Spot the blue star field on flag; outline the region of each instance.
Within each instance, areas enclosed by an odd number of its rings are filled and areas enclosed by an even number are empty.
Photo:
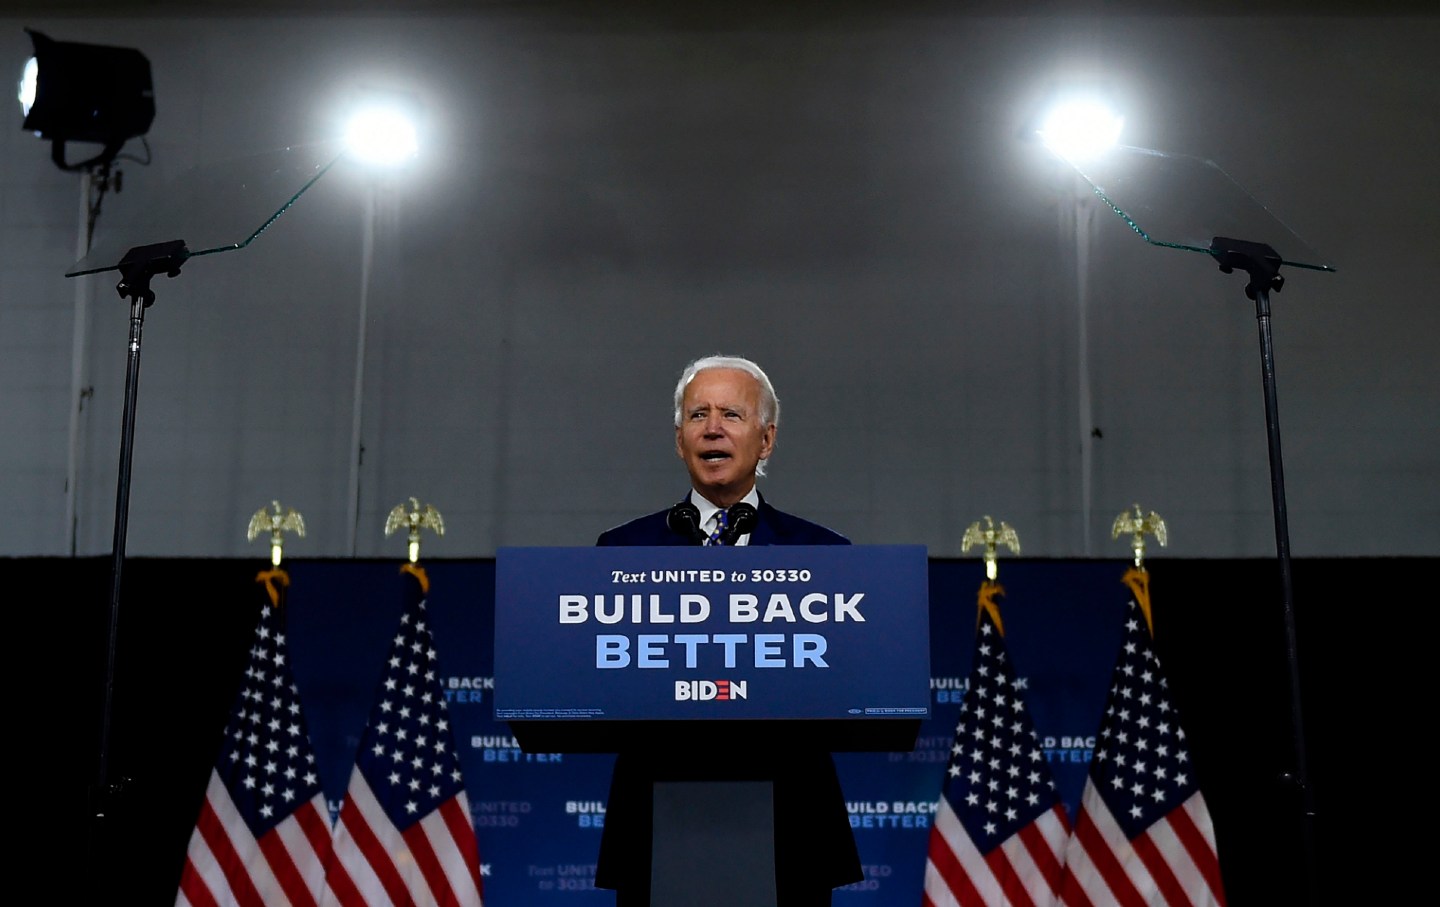
[[[1022,685],[1016,677],[1000,632],[988,613],[982,609],[974,658],[952,748],[944,793],[981,853],[990,851],[1058,803],[1058,792],[1024,701]]]
[[[437,655],[426,617],[426,601],[418,596],[407,604],[384,668],[381,688],[357,756],[357,764],[393,824],[402,829],[422,818],[463,790],[462,772],[437,671]]]
[[[1144,619],[1137,604],[1132,600],[1126,617],[1123,640],[1089,772],[1122,830],[1133,839],[1199,790],[1189,760],[1188,744]]]
[[[288,651],[277,608],[264,606],[256,628],[241,689],[225,732],[216,766],[238,810],[256,838],[264,835],[322,789],[296,684],[288,660]]]

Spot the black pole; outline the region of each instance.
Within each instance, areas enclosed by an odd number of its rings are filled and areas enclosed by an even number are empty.
[[[109,763],[119,614],[126,543],[134,430],[144,312],[155,300],[149,281],[156,274],[178,275],[182,264],[189,254],[182,240],[131,249],[118,265],[123,277],[116,290],[131,301],[127,354],[127,363],[112,556],[112,576],[98,766],[93,802],[94,818],[102,826],[115,799],[124,790],[126,779],[112,780]]]
[[[97,804],[96,818],[103,820],[110,797],[118,791],[111,786],[108,763],[111,720],[114,689],[114,666],[117,648],[117,631],[128,518],[128,508],[135,415],[144,311],[148,303],[139,295],[132,298],[124,401],[112,557],[112,574],[108,638],[97,786],[102,801]]]
[[[1280,292],[1285,279],[1278,273],[1281,262],[1279,255],[1268,245],[1219,237],[1215,237],[1210,250],[1224,273],[1232,273],[1237,267],[1251,276],[1244,292],[1255,302],[1258,323],[1276,543],[1280,576],[1287,662],[1289,669],[1290,711],[1294,770],[1281,778],[1298,793],[1301,805],[1301,842],[1304,865],[1307,904],[1319,905],[1313,823],[1316,815],[1313,791],[1309,784],[1301,696],[1298,650],[1294,613],[1291,561],[1271,326],[1270,291]]]

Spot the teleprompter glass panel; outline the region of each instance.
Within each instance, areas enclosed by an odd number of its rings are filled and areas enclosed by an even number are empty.
[[[1268,245],[1279,257],[1281,263],[1314,270],[1335,271],[1333,265],[1255,199],[1212,160],[1130,146],[1118,146],[1103,155],[1081,161],[1069,161],[1100,198],[1140,236],[1151,244],[1209,254],[1217,237]]]
[[[102,225],[89,252],[65,273],[70,277],[116,269],[130,249],[182,240],[192,257],[244,248],[285,212],[341,158],[344,148],[336,141],[292,146],[192,167],[164,184],[142,178],[130,180],[125,187],[125,209],[120,220]]]

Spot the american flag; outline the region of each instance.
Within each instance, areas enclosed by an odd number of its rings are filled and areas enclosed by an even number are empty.
[[[256,580],[264,582],[272,597],[262,607],[241,685],[188,847],[176,900],[178,907],[289,905],[309,907],[318,903],[323,893],[324,864],[331,851],[331,825],[295,680],[290,667],[281,606],[288,576],[278,568],[262,572]]]
[[[941,797],[930,834],[922,897],[923,907],[1038,907],[1053,904],[1061,871],[1061,856],[1069,830],[1066,813],[1025,705],[1023,691],[1007,653],[995,598],[1004,592],[996,582],[986,581],[980,590],[980,612],[974,653]]]
[[[1073,835],[1068,845],[1061,894],[1066,907],[1115,904],[1178,907],[1224,906],[1225,902],[1213,825],[1190,760],[1188,743],[1153,645],[1147,572],[1131,566],[1123,579],[1135,595],[1129,602],[1123,637]]]
[[[438,660],[426,613],[427,578],[422,568],[412,563],[402,567],[405,601],[403,612],[360,745],[337,823],[333,851],[326,878],[330,894],[326,903],[343,907],[379,907],[383,905],[481,907],[482,895],[478,847],[453,734],[438,673]]]

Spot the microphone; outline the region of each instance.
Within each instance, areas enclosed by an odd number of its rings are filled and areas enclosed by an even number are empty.
[[[704,543],[708,537],[699,524],[699,510],[691,501],[685,500],[674,505],[667,516],[667,526],[671,531],[688,539],[691,544],[699,545]]]
[[[756,509],[748,503],[740,502],[731,506],[727,511],[728,525],[721,537],[721,544],[731,546],[743,535],[751,531],[757,522],[758,516]]]

